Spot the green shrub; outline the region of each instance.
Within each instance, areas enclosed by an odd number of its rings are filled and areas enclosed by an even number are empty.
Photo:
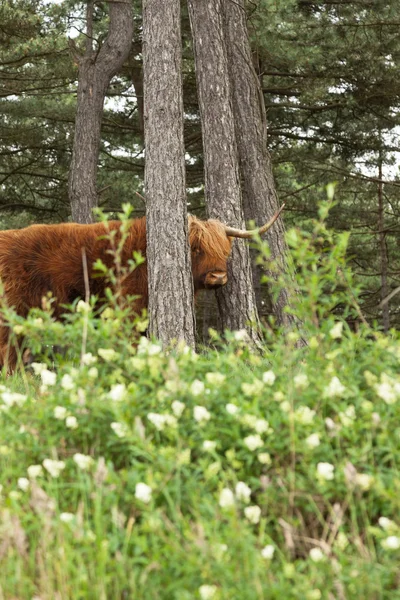
[[[125,308],[116,303],[94,319],[96,310],[80,302],[63,323],[53,323],[50,312],[36,311],[25,321],[9,314],[14,330],[25,333],[35,353],[62,340],[69,348],[54,370],[47,354],[28,371],[5,380],[0,392],[0,468],[2,489],[0,539],[0,595],[5,598],[78,599],[120,598],[188,600],[193,598],[222,600],[350,598],[398,598],[400,538],[399,523],[400,345],[394,334],[387,338],[362,324],[357,334],[350,330],[344,317],[358,311],[357,294],[344,261],[346,238],[326,232],[323,223],[316,223],[311,233],[289,232],[288,237],[297,274],[298,306],[293,308],[302,321],[300,331],[270,333],[265,355],[249,348],[244,332],[228,332],[224,341],[214,334],[215,348],[197,354],[182,346],[166,354],[156,342],[142,338],[136,347],[131,346]],[[307,348],[297,345],[300,335],[309,339]]]

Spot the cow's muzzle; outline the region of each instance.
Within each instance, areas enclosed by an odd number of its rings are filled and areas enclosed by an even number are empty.
[[[227,282],[228,279],[226,271],[213,271],[206,274],[204,281],[205,287],[209,289],[212,288],[216,288],[224,286]]]

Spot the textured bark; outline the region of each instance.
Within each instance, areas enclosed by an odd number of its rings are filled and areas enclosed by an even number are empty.
[[[244,219],[242,205],[237,152],[233,119],[227,57],[224,38],[223,15],[222,0],[216,0],[212,3],[207,0],[188,0],[189,12],[192,31],[199,102],[202,126],[205,173],[205,194],[208,217],[217,218],[231,226],[244,228]],[[227,285],[217,292],[217,297],[222,327],[234,330],[246,328],[254,342],[259,339],[258,328],[249,326],[250,320],[258,324],[258,317],[253,287],[249,248],[243,240],[235,240],[228,270],[229,281]]]
[[[137,115],[139,132],[142,144],[144,141],[144,108],[143,85],[143,70],[142,61],[135,56],[142,54],[142,43],[140,39],[136,39],[133,44],[133,53],[134,55],[131,60],[130,66],[130,70],[132,82],[135,91],[137,106]]]
[[[131,46],[133,29],[132,8],[131,0],[110,1],[109,29],[107,37],[99,50],[95,52],[93,46],[92,20],[93,16],[93,2],[87,2],[87,39],[86,50],[83,56],[79,54],[72,40],[70,44],[73,55],[79,66],[76,121],[72,155],[69,177],[69,197],[73,221],[81,223],[89,223],[93,221],[92,209],[97,206],[96,178],[104,100],[108,86],[112,78],[118,71],[128,56]]]
[[[181,65],[180,0],[143,0],[143,58],[144,92],[145,166],[145,175],[147,231],[147,257],[148,263],[150,331],[166,345],[179,339],[194,347],[195,328],[191,269],[191,258],[188,238],[183,131],[183,111]]]
[[[388,273],[388,258],[384,225],[384,203],[382,177],[382,157],[380,152],[379,156],[378,177],[379,182],[378,185],[378,223],[379,241],[381,270],[381,300],[384,300],[389,294],[387,271]],[[385,333],[388,333],[390,326],[390,321],[389,302],[385,302],[382,306],[382,315],[383,329]]]
[[[253,65],[251,49],[248,35],[244,0],[223,0],[225,27],[236,136],[244,192],[243,203],[245,220],[253,220],[260,226],[271,218],[278,209],[278,200],[272,171],[271,160],[267,147],[267,125],[265,107],[260,83]],[[256,285],[264,271],[269,278],[278,278],[280,274],[288,269],[284,224],[281,216],[265,235],[270,248],[272,261],[270,267],[262,270],[253,263],[253,275]],[[271,298],[273,312],[279,325],[290,326],[294,321],[294,317],[285,312],[285,308],[290,302],[288,289],[283,289],[277,299]]]

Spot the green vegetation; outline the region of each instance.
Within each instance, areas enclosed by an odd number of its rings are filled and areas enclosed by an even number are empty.
[[[297,272],[298,308],[304,330],[285,334],[267,330],[264,353],[249,347],[243,332],[228,333],[223,341],[214,333],[214,347],[195,354],[183,346],[165,354],[156,342],[142,338],[134,348],[127,340],[132,338],[124,307],[116,301],[97,317],[94,303],[78,302],[64,323],[52,322],[50,311],[35,311],[26,322],[11,316],[15,334],[25,333],[37,359],[31,370],[5,379],[0,394],[0,471],[1,475],[0,598],[80,599],[116,598],[194,600],[361,598],[398,598],[400,531],[398,520],[400,493],[398,441],[400,432],[400,344],[397,335],[376,334],[362,322],[355,334],[346,323],[357,314],[359,293],[344,262],[348,234],[332,235],[321,220],[309,227],[311,234],[293,230],[287,234]],[[52,364],[49,346],[65,342],[67,352]],[[308,338],[308,347],[297,344],[301,335]],[[338,308],[345,318],[333,316]],[[328,205],[319,210],[325,218]],[[138,331],[147,325],[137,321]]]

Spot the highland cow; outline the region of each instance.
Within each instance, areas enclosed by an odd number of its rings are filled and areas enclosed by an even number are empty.
[[[72,223],[48,225],[33,225],[20,230],[0,231],[0,274],[6,303],[24,318],[32,307],[41,307],[43,297],[50,293],[54,299],[53,313],[58,320],[68,305],[78,298],[85,298],[87,282],[91,293],[103,300],[107,281],[93,266],[99,258],[108,268],[113,268],[114,258],[110,252],[110,231],[116,230],[116,243],[120,234],[121,223],[117,221],[85,225]],[[244,231],[228,227],[217,220],[203,221],[189,215],[189,232],[194,290],[196,295],[201,289],[215,289],[227,283],[227,262],[234,237],[251,238],[255,232],[262,233],[272,226],[282,209],[265,225],[256,231]],[[135,296],[131,312],[139,314],[148,306],[148,286],[146,261],[123,278],[121,293],[122,297]],[[125,267],[135,251],[146,257],[146,221],[144,217],[132,221],[122,250],[121,265]],[[7,360],[9,370],[14,370],[17,360],[16,350],[9,346],[9,328],[6,322],[0,328],[0,366]],[[83,254],[85,256],[88,275],[85,282]]]

